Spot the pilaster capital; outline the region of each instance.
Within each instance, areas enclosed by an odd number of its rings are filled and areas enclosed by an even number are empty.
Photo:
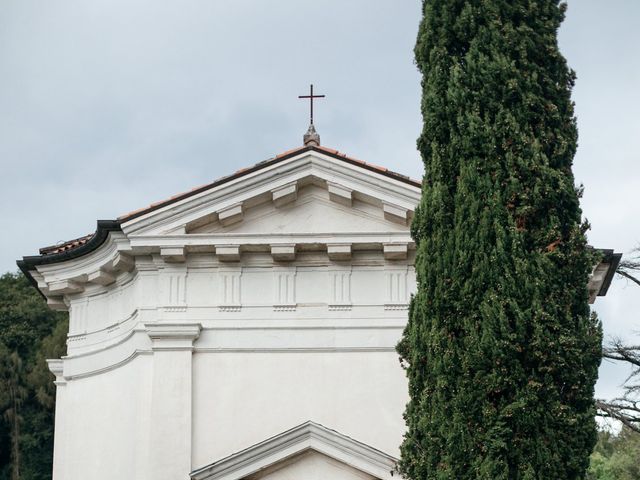
[[[66,379],[63,374],[63,366],[64,362],[63,359],[47,359],[46,361],[49,369],[55,376],[56,378],[54,382],[55,386],[62,386],[67,384]]]
[[[166,351],[193,350],[193,343],[199,336],[203,326],[199,323],[163,323],[149,323],[145,324],[145,328],[148,335],[152,342],[152,349],[155,351]]]

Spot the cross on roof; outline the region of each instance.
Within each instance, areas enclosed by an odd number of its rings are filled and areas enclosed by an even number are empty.
[[[311,84],[310,87],[310,94],[308,95],[302,95],[297,97],[300,99],[307,99],[307,97],[310,101],[310,124],[313,125],[313,100],[316,98],[323,98],[326,96],[324,95],[314,95],[313,92],[313,84]]]

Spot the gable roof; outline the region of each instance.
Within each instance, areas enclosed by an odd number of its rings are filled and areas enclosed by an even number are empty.
[[[98,220],[96,232],[78,238],[50,246],[43,247],[39,251],[40,255],[24,257],[22,261],[18,261],[18,266],[25,272],[22,265],[29,266],[61,262],[86,254],[100,246],[105,239],[108,231],[119,230],[120,225],[136,218],[221,185],[306,152],[318,152],[349,164],[358,166],[367,170],[375,172],[413,186],[420,188],[422,182],[383,167],[368,163],[327,147],[309,145],[289,150],[273,157],[237,171],[233,174],[221,177],[207,184],[195,187],[188,191],[180,193],[137,210],[132,211],[120,216],[115,220]],[[42,257],[47,257],[46,261]]]
[[[210,183],[196,187],[186,192],[174,195],[164,200],[156,202],[146,207],[130,212],[119,217],[118,220],[123,223],[189,197],[262,169],[276,164],[305,152],[319,152],[336,159],[383,175],[419,188],[421,187],[421,181],[413,179],[409,177],[390,170],[385,167],[377,166],[349,156],[334,149],[318,146],[303,146],[298,148],[286,151],[271,158],[257,163],[249,167],[243,168],[230,175],[219,178]]]
[[[370,446],[314,422],[309,421],[293,428],[194,471],[190,473],[191,480],[238,480],[264,469],[305,451],[313,450],[380,479],[392,479],[397,459]]]

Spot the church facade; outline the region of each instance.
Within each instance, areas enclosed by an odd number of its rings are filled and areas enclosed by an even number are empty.
[[[318,135],[306,135],[305,145],[196,189],[111,221],[99,221],[95,234],[43,250],[39,256],[26,257],[18,264],[54,309],[69,310],[68,355],[48,362],[57,384],[54,462],[54,480],[181,479],[391,479],[404,430],[403,411],[408,398],[406,380],[394,348],[405,326],[410,296],[415,288],[415,247],[408,229],[421,192],[420,182],[320,146]],[[618,258],[610,252],[591,276],[592,297],[605,294]]]

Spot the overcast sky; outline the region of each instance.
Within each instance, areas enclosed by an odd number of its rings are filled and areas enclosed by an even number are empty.
[[[420,179],[423,169],[414,142],[421,128],[419,76],[411,55],[421,11],[419,0],[232,0],[0,0],[0,219],[0,271],[16,271],[15,259],[37,253],[37,248],[93,232],[96,219],[109,219],[300,145],[308,123],[308,104],[296,97],[307,92],[310,82],[327,98],[316,103],[316,123],[323,144]],[[626,253],[640,242],[639,202],[640,180],[640,3],[636,0],[570,0],[567,18],[560,32],[560,47],[579,77],[574,92],[581,140],[574,168],[577,180],[586,187],[582,210],[593,225],[589,237],[593,245]],[[629,337],[639,327],[640,289],[617,278],[607,296],[595,302],[607,334]],[[610,397],[627,374],[623,369],[604,364],[596,394]]]

